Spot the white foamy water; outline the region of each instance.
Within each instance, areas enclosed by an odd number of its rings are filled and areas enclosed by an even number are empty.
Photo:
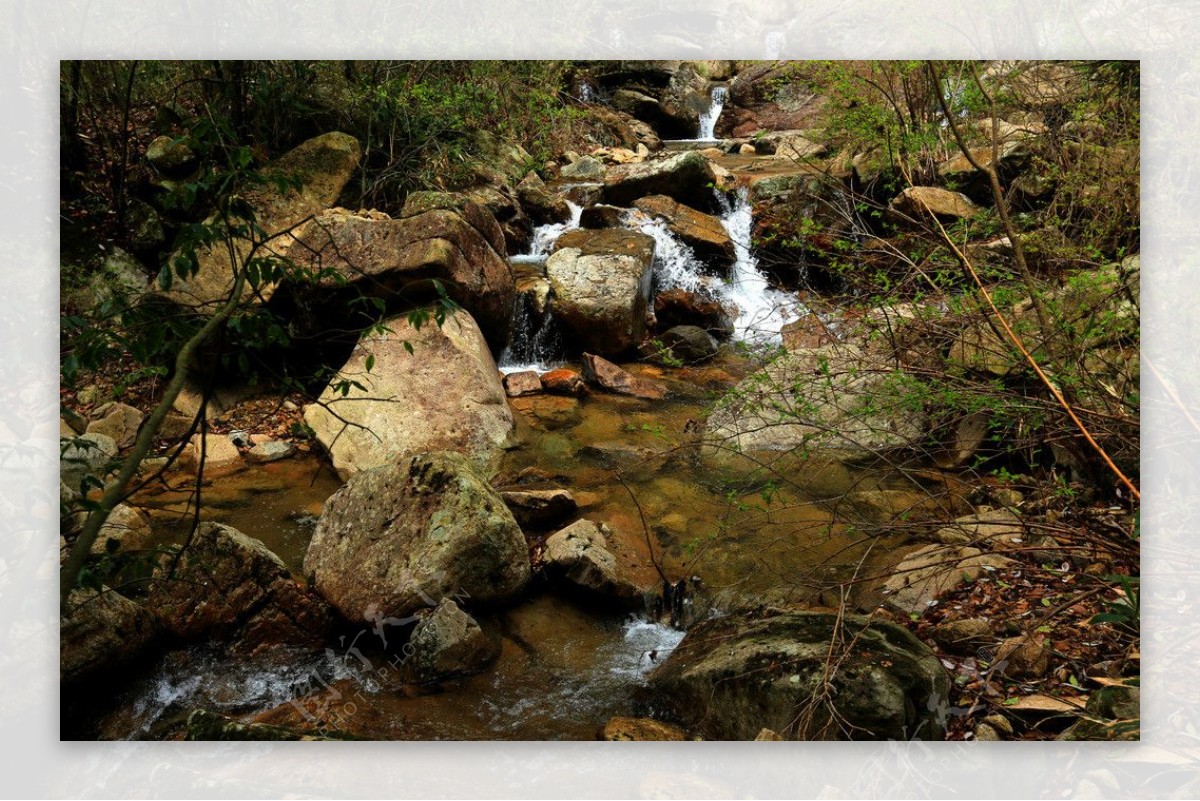
[[[182,654],[177,661],[168,661],[135,691],[129,723],[132,727],[123,734],[131,740],[149,734],[154,725],[168,715],[183,713],[197,708],[234,712],[246,709],[266,709],[285,703],[325,684],[352,675],[352,666],[331,651],[320,654],[298,652],[292,658],[278,653],[268,662],[247,662],[191,648]]]
[[[753,224],[752,209],[747,190],[741,188],[732,201],[724,193],[715,193],[721,208],[720,220],[734,246],[735,258],[728,280],[709,274],[692,249],[678,239],[661,219],[634,212],[627,217],[627,224],[655,238],[654,278],[658,291],[675,288],[704,295],[735,311],[733,340],[754,344],[775,344],[782,341],[781,328],[807,311],[793,295],[772,288],[752,252],[751,239]]]
[[[670,655],[684,637],[685,632],[639,618],[631,618],[622,625],[620,634],[596,649],[591,665],[581,673],[557,676],[535,692],[516,697],[506,697],[502,700],[483,699],[480,710],[490,725],[501,731],[517,731],[531,718],[576,722],[593,718],[606,718],[628,708],[635,692],[646,685],[646,675]]]
[[[715,140],[715,128],[719,117],[722,112],[728,89],[724,86],[717,86],[712,89],[710,97],[710,107],[699,118],[699,130],[697,136],[697,140],[706,141]]]
[[[759,270],[757,260],[752,254],[751,241],[753,227],[752,210],[747,188],[740,188],[732,202],[723,194],[718,193],[718,200],[722,207],[721,222],[734,245],[736,257],[730,280],[722,285],[719,300],[736,306],[738,314],[734,322],[734,339],[753,344],[776,344],[782,341],[781,330],[784,325],[798,318],[808,310],[793,295],[770,287],[767,277]]]

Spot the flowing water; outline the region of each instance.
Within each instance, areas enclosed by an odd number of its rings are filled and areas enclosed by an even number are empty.
[[[711,91],[709,108],[699,116],[699,128],[696,140],[703,141],[715,141],[715,128],[724,106],[728,89],[724,86],[716,86]]]

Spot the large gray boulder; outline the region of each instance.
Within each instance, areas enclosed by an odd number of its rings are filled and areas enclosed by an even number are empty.
[[[361,154],[361,146],[355,138],[344,133],[332,132],[307,140],[263,169],[266,175],[298,180],[301,186],[280,191],[271,181],[245,190],[241,195],[254,211],[257,225],[273,239],[269,247],[260,250],[259,254],[287,255],[294,240],[289,232],[334,203],[357,167]],[[176,279],[170,289],[162,294],[167,298],[183,306],[213,311],[230,292],[234,282],[234,271],[226,241],[219,241],[197,252],[198,271],[187,279]],[[233,242],[239,263],[250,253],[250,240],[237,236]],[[271,295],[271,287],[263,287],[263,296]],[[242,292],[246,296],[252,290],[247,285]]]
[[[502,499],[461,453],[442,452],[411,455],[381,467],[358,473],[327,501],[305,557],[305,570],[312,575],[316,589],[348,619],[360,620],[368,611],[399,618],[436,604],[450,595],[477,604],[505,601],[519,595],[530,580],[530,565],[525,537]]]
[[[297,236],[298,244],[288,251],[296,267],[328,272],[313,285],[295,287],[295,291],[317,304],[337,287],[351,287],[355,294],[389,300],[402,293],[411,300],[415,293],[433,294],[426,287],[432,279],[441,282],[450,296],[472,314],[495,347],[502,347],[507,341],[515,292],[513,272],[505,256],[503,236],[492,214],[466,197],[425,192],[407,204],[403,216],[394,220],[379,212],[355,213],[336,208],[316,216]]]
[[[622,229],[576,229],[561,236],[546,264],[546,272],[551,288],[551,308],[556,320],[580,349],[608,356],[620,355],[634,349],[645,333],[645,321],[650,293],[655,240],[647,235]]]
[[[785,354],[739,383],[732,392],[719,402],[707,422],[707,440],[712,447],[742,451],[778,451],[808,448],[846,453],[851,456],[911,445],[920,440],[926,432],[926,418],[919,402],[913,399],[914,387],[909,377],[875,354],[855,345],[838,343],[816,348],[798,349]]]
[[[93,589],[77,589],[72,591],[60,619],[60,677],[64,686],[129,664],[151,643],[159,630],[153,615],[140,605],[103,586],[99,592]]]
[[[196,642],[229,641],[239,652],[252,653],[281,644],[312,647],[321,646],[334,621],[326,604],[298,583],[281,559],[258,540],[231,527],[215,523],[204,523],[198,528],[188,548],[181,555],[173,578],[166,577],[168,558],[157,573],[148,602],[169,631],[183,640]]]
[[[932,651],[906,630],[894,624],[861,616],[805,611],[770,609],[736,614],[697,624],[663,663],[649,675],[650,686],[670,711],[690,730],[714,740],[753,740],[765,726],[789,739],[854,739],[939,740],[944,736],[944,720],[938,713],[948,705],[949,677]]]
[[[491,471],[515,427],[497,369],[485,339],[471,316],[462,311],[449,315],[441,327],[431,320],[417,328],[404,316],[385,321],[391,332],[364,337],[317,402],[305,408],[305,420],[332,458],[335,467],[342,477],[392,462],[398,456],[433,450],[455,450],[469,455],[480,468]]]

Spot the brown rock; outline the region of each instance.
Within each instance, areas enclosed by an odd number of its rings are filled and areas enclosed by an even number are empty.
[[[962,546],[930,545],[912,551],[894,568],[891,576],[885,581],[882,591],[886,597],[888,606],[903,614],[922,614],[942,595],[966,581],[975,580],[984,569],[1004,567],[1012,561],[1002,556],[982,553],[979,549]]]
[[[1050,659],[1050,651],[1046,644],[1044,635],[1034,634],[1007,638],[997,647],[993,664],[998,665],[1002,674],[1013,679],[1040,679],[1049,671]]]
[[[102,674],[130,663],[152,642],[158,630],[154,616],[140,605],[104,586],[101,591],[78,589],[72,591],[60,620],[60,678],[64,685]]]
[[[576,372],[566,369],[556,369],[541,375],[541,383],[546,392],[558,395],[581,396],[588,394],[588,390],[584,379]]]
[[[507,491],[501,492],[501,497],[523,529],[555,525],[575,513],[577,506],[575,499],[568,491],[561,489],[547,490]]]
[[[391,462],[398,456],[433,450],[452,450],[468,454],[482,470],[491,471],[513,429],[513,421],[491,352],[474,320],[463,310],[449,316],[441,327],[429,322],[417,329],[404,316],[385,321],[391,332],[364,338],[317,403],[306,407],[304,419],[333,458],[334,466],[343,477]],[[357,382],[344,396],[337,386],[343,377]]]
[[[536,371],[523,371],[515,373],[511,373],[504,376],[503,383],[506,394],[510,397],[518,397],[542,392],[542,383]]]
[[[185,469],[197,472],[203,455],[204,472],[233,470],[242,464],[241,453],[225,434],[196,434],[181,454],[178,462]]]
[[[333,270],[337,275],[320,279],[314,286],[296,286],[293,291],[311,299],[312,304],[328,303],[335,289],[343,285],[353,287],[369,297],[389,298],[399,291],[416,292],[432,278],[441,282],[451,296],[477,320],[489,341],[498,346],[507,340],[515,291],[513,272],[505,256],[504,238],[492,214],[463,196],[444,193],[418,193],[408,200],[401,218],[380,220],[335,208],[319,215],[297,236],[301,246],[290,249],[289,256],[299,268]]]
[[[666,195],[653,195],[635,200],[634,207],[665,220],[670,231],[691,248],[699,258],[723,270],[727,269],[736,258],[733,244],[720,220],[716,217],[701,212],[678,202]]]
[[[613,228],[621,227],[624,215],[629,211],[625,208],[604,204],[596,204],[584,208],[580,217],[580,225],[584,228],[592,229]]]
[[[654,300],[654,311],[658,327],[665,330],[680,325],[693,325],[703,328],[716,336],[726,338],[733,334],[732,312],[716,302],[706,298],[697,293],[678,288],[674,288],[658,293]]]
[[[553,431],[577,425],[583,419],[579,400],[574,398],[548,395],[538,395],[510,399],[511,408],[522,414],[530,425],[548,431]]]
[[[547,574],[589,597],[615,601],[624,607],[636,608],[643,604],[643,591],[623,575],[614,556],[607,550],[606,527],[587,520],[579,520],[547,538],[543,558]]]
[[[890,208],[897,212],[919,219],[930,213],[940,217],[957,218],[970,217],[979,211],[979,207],[963,194],[936,187],[908,187],[889,203]]]
[[[93,419],[86,428],[86,433],[101,433],[110,437],[123,449],[133,444],[144,417],[141,411],[126,404],[117,402],[103,405],[94,411],[92,415]]]
[[[238,651],[251,652],[281,644],[319,647],[332,626],[332,618],[327,605],[296,582],[282,561],[260,541],[222,524],[202,523],[180,560],[173,581],[162,575],[152,585],[149,603],[173,634],[190,642],[232,641]],[[165,574],[166,564],[158,571]]]
[[[600,739],[607,741],[684,741],[688,739],[686,733],[679,727],[648,718],[614,717],[605,724],[600,734]]]
[[[300,188],[281,191],[269,180],[244,192],[244,198],[255,212],[257,225],[269,235],[278,235],[328,208],[337,198],[357,167],[362,148],[355,138],[346,134],[333,132],[310,139],[265,167],[264,173],[300,180]],[[182,305],[198,308],[213,309],[232,290],[234,273],[226,243],[222,241],[201,249],[197,254],[199,267],[195,275],[185,280],[178,279],[164,296]],[[273,239],[269,250],[279,256],[288,255],[294,240],[290,235],[280,235]],[[236,238],[233,244],[240,260],[248,254],[251,244],[248,239]],[[271,295],[271,287],[265,287],[260,290],[264,297]]]
[[[611,362],[593,354],[585,353],[583,357],[584,375],[586,379],[611,392],[647,399],[656,400],[666,396],[666,387],[656,382],[636,377]]]
[[[986,620],[978,618],[945,621],[933,627],[931,634],[934,641],[945,650],[952,653],[971,653],[978,650],[980,646],[990,641],[993,636],[991,627]]]

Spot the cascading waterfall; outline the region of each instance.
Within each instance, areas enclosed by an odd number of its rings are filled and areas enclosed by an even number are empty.
[[[805,309],[794,296],[771,287],[766,277],[760,271],[750,245],[753,224],[752,209],[747,190],[743,188],[731,199],[724,193],[715,193],[721,210],[719,218],[734,246],[735,260],[727,281],[705,271],[703,263],[688,246],[675,237],[662,220],[635,213],[627,218],[628,225],[655,238],[654,282],[658,291],[675,288],[704,295],[731,309],[736,309],[733,339],[750,344],[774,344],[781,341],[781,327],[804,313]]]
[[[717,86],[712,89],[710,97],[710,105],[707,111],[701,114],[699,118],[699,128],[697,139],[701,141],[715,141],[715,128],[727,95],[727,86]]]
[[[506,374],[533,370],[541,374],[553,369],[560,349],[556,330],[549,309],[539,312],[522,292],[514,303],[513,323],[509,343],[502,352],[497,367]],[[540,265],[544,263],[557,239],[565,232],[579,227],[583,208],[567,200],[571,215],[566,222],[541,225],[534,229],[529,252],[511,257],[509,262],[514,265]]]
[[[755,344],[775,344],[782,341],[781,330],[785,324],[798,318],[807,311],[793,295],[770,287],[766,277],[759,269],[751,248],[751,238],[753,227],[752,207],[747,188],[739,188],[732,203],[725,194],[716,193],[722,209],[721,221],[734,246],[736,258],[729,281],[721,285],[720,301],[734,305],[739,311],[734,323],[734,340]]]
[[[735,312],[733,340],[753,345],[769,345],[781,342],[781,327],[806,311],[794,296],[771,287],[766,277],[760,271],[750,245],[753,222],[748,190],[742,188],[732,198],[721,192],[715,192],[720,209],[719,218],[734,246],[735,260],[727,280],[711,274],[689,246],[678,239],[661,219],[633,210],[623,219],[626,226],[651,236],[655,240],[654,285],[656,291],[676,288],[708,297]],[[557,366],[560,352],[558,337],[550,312],[539,313],[526,296],[520,295],[514,310],[511,340],[501,355],[498,366],[505,374],[529,370],[544,373]],[[540,226],[535,230],[529,253],[511,257],[512,264],[543,264],[557,239],[565,232],[579,227],[582,207],[570,202],[571,218],[567,222]]]

